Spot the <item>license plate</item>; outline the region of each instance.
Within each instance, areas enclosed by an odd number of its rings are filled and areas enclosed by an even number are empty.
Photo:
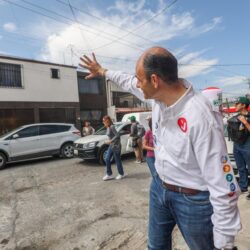
[[[78,155],[78,150],[74,150],[74,155]]]

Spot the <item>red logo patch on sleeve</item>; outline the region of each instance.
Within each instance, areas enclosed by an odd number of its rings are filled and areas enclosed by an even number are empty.
[[[180,128],[183,132],[187,132],[187,122],[185,118],[179,118],[177,122]]]

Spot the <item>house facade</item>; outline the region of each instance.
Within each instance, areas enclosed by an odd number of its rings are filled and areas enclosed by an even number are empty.
[[[138,112],[145,112],[153,110],[150,104],[146,102],[143,102],[140,100],[135,96],[130,93],[125,91],[110,80],[106,80],[107,91],[108,109],[108,113],[114,120],[119,121],[121,120],[124,114]]]
[[[80,110],[80,118],[82,126],[85,121],[90,121],[92,126],[97,129],[98,127],[102,126],[102,117],[107,114],[107,94],[105,82],[104,78],[97,78],[89,80],[85,79],[85,78],[88,73],[84,72],[78,71],[77,76],[79,94]]]
[[[79,126],[79,120],[80,114],[76,67],[22,58],[0,55],[0,134],[7,132],[19,126],[26,124],[42,122],[64,122],[73,123]]]

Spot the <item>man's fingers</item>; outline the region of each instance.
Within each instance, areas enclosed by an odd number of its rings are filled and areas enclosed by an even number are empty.
[[[82,57],[79,59],[87,65],[89,65],[91,63]]]
[[[84,55],[83,54],[84,59],[88,61],[88,63],[92,63],[92,61],[88,56]]]
[[[92,56],[95,63],[97,63],[96,56],[95,58],[95,53],[92,53]]]
[[[85,64],[86,65],[79,63],[79,66],[90,70],[91,68],[91,67]]]
[[[90,74],[86,76],[85,79],[90,79],[94,78],[94,75],[92,74]]]

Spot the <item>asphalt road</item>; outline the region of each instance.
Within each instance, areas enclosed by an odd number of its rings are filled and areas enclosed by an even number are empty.
[[[147,246],[148,195],[151,178],[146,163],[140,164],[135,164],[134,159],[128,158],[122,159],[127,177],[121,180],[101,181],[106,169],[93,162],[84,162],[79,159],[64,160],[51,158],[9,165],[7,169],[0,172],[0,249],[11,250],[29,250],[34,249],[43,250],[47,249],[56,250],[109,250],[113,249],[130,250],[145,250]],[[250,202],[242,195],[239,201],[244,229],[237,238],[237,244],[240,250],[250,250]],[[174,250],[184,250],[188,249],[179,234],[178,230],[174,231]],[[113,166],[114,173],[118,174],[114,166]]]

